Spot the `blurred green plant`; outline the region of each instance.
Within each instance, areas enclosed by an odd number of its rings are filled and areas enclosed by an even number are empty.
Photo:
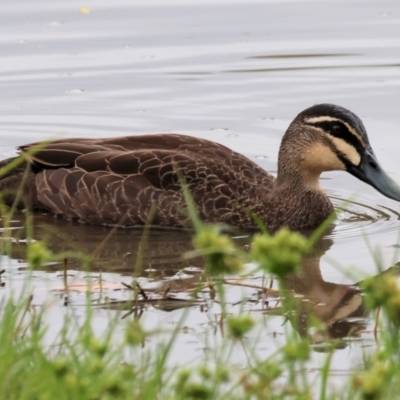
[[[225,306],[225,288],[223,278],[227,275],[249,274],[255,270],[265,272],[277,278],[280,286],[281,313],[295,326],[295,304],[284,285],[285,277],[298,271],[303,257],[312,250],[313,244],[323,228],[308,238],[284,228],[271,235],[264,229],[253,237],[249,251],[238,248],[222,226],[204,224],[199,219],[187,188],[182,186],[188,205],[188,214],[195,229],[193,237],[194,250],[188,257],[201,255],[205,261],[204,279],[211,282],[217,289],[216,303],[221,307],[221,332],[227,332],[209,355],[195,363],[181,367],[169,366],[167,359],[189,312],[184,312],[178,325],[172,330],[170,340],[158,347],[156,352],[148,352],[140,347],[152,336],[156,336],[158,331],[147,332],[136,318],[121,320],[119,311],[112,311],[106,331],[100,335],[93,330],[93,311],[89,293],[83,320],[75,318],[72,309],[67,312],[55,344],[46,343],[45,307],[32,307],[32,296],[28,295],[27,299],[16,301],[10,296],[2,301],[0,317],[0,392],[2,398],[34,400],[61,399],[199,399],[366,399],[370,400],[396,398],[400,381],[400,294],[396,275],[385,274],[363,281],[364,300],[376,322],[380,340],[375,351],[365,357],[365,365],[348,378],[340,390],[329,385],[330,365],[335,349],[334,345],[328,350],[319,375],[319,383],[307,373],[307,363],[313,355],[314,347],[308,337],[302,337],[286,323],[284,343],[269,359],[261,359],[255,350],[254,342],[246,337],[257,331],[260,320],[246,312],[229,316]],[[28,212],[26,221],[28,234],[27,258],[30,268],[34,269],[65,258],[73,254],[54,254],[43,241],[34,241],[30,216]],[[242,346],[248,357],[246,367],[236,365],[230,356],[236,346]],[[6,229],[13,211],[0,207]],[[88,266],[91,260],[84,254],[72,253]],[[10,242],[2,241],[4,255]]]
[[[250,253],[252,260],[257,262],[262,269],[281,278],[283,278],[290,274],[297,272],[302,258],[311,248],[310,242],[298,232],[292,232],[286,228],[282,228],[274,235],[270,235],[266,233],[254,235]]]

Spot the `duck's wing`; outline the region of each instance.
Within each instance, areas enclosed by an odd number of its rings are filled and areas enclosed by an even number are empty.
[[[65,141],[54,142],[44,148],[38,149],[36,144],[20,148],[37,170],[36,181],[38,200],[54,214],[60,214],[70,218],[78,218],[91,223],[99,223],[123,225],[131,225],[152,223],[167,226],[182,226],[186,217],[185,212],[186,208],[180,185],[180,176],[186,182],[202,219],[209,221],[221,221],[238,224],[237,220],[244,212],[239,207],[249,207],[263,192],[260,187],[267,191],[272,186],[273,178],[258,166],[243,156],[221,145],[204,140],[181,135],[167,135],[166,134],[112,139]],[[152,222],[148,220],[151,207],[156,207]]]
[[[40,169],[44,168],[70,167],[74,166],[76,159],[84,154],[114,150],[121,152],[140,150],[168,150],[178,152],[191,152],[202,153],[212,155],[216,158],[226,157],[227,153],[232,153],[232,150],[220,144],[204,139],[178,134],[153,134],[149,135],[129,136],[122,137],[99,139],[72,138],[45,142],[37,142],[18,147],[18,149],[34,166]]]

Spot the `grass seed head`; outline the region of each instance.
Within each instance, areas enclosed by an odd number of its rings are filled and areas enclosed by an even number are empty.
[[[215,276],[227,274],[235,274],[240,272],[243,268],[243,263],[236,253],[234,244],[233,243],[229,236],[222,234],[215,228],[211,227],[211,228],[206,227],[196,234],[193,240],[194,245],[198,250],[202,251],[206,260],[206,265],[208,270],[211,275]]]
[[[302,235],[297,232],[292,232],[286,228],[283,228],[273,236],[266,234],[258,234],[254,236],[254,240],[251,249],[251,255],[255,261],[259,263],[260,267],[270,273],[283,277],[296,271],[304,254],[310,249],[307,241]]]

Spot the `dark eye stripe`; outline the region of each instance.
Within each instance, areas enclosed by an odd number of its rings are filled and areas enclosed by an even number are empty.
[[[308,126],[309,125],[320,128],[331,135],[338,138],[343,140],[354,147],[361,156],[364,150],[364,146],[356,136],[351,132],[349,130],[346,125],[340,121],[334,120],[336,121],[326,121],[312,122],[308,122]],[[339,130],[333,130],[333,126],[338,125],[342,128]]]

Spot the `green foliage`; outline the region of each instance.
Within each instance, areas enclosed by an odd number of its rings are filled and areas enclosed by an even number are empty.
[[[227,323],[228,329],[230,334],[233,338],[240,339],[254,327],[255,323],[254,319],[249,315],[242,314],[242,315],[230,317],[227,319]]]
[[[93,399],[131,398],[134,388],[133,381],[136,377],[133,367],[128,368],[122,364],[117,352],[110,350],[111,342],[101,340],[95,336],[86,325],[76,337],[74,343],[70,343],[60,337],[61,342],[58,354],[51,356],[51,349],[44,345],[43,340],[45,329],[38,320],[39,316],[33,316],[20,320],[22,307],[15,307],[9,301],[2,313],[0,324],[0,337],[2,341],[0,348],[0,388],[3,398],[12,399]]]
[[[233,240],[218,227],[203,225],[196,216],[194,204],[188,205],[196,230],[193,240],[197,255],[203,256],[206,264],[206,280],[212,280],[216,291],[216,301],[221,307],[221,332],[225,326],[228,333],[206,358],[201,357],[196,363],[179,368],[168,366],[167,359],[179,331],[185,320],[172,332],[170,342],[159,347],[157,351],[144,357],[142,346],[150,335],[157,335],[156,331],[148,333],[137,319],[111,319],[107,331],[99,336],[92,329],[92,308],[88,301],[85,321],[77,323],[71,313],[67,316],[54,345],[49,345],[45,340],[47,326],[43,325],[44,308],[36,307],[34,313],[30,304],[31,299],[16,302],[10,299],[2,303],[0,317],[0,392],[2,398],[27,400],[146,399],[290,399],[297,400],[314,398],[316,381],[307,375],[306,366],[314,351],[309,338],[299,336],[295,330],[287,333],[283,344],[275,354],[267,359],[258,358],[252,342],[243,339],[257,324],[255,318],[247,313],[226,316],[224,275],[241,274],[245,263],[257,264],[257,269],[278,276],[281,287],[286,276],[297,271],[303,256],[310,250],[312,241],[284,228],[273,235],[265,233],[255,235],[248,253],[236,247]],[[386,327],[376,351],[365,357],[365,366],[351,376],[340,392],[328,397],[333,390],[329,385],[330,362],[335,346],[329,348],[321,376],[320,399],[363,399],[368,400],[396,398],[400,380],[400,293],[396,276],[382,273],[379,277],[364,280],[362,287],[365,293],[365,305],[372,311],[383,310],[379,327]],[[65,258],[65,254],[53,254],[44,242],[28,241],[27,261],[33,269],[51,262]],[[296,327],[295,304],[292,297],[285,291],[280,294],[281,313]],[[248,355],[247,366],[237,365],[228,357],[236,346],[242,346]],[[114,333],[123,331],[120,342],[114,342]],[[136,354],[127,362],[124,355],[132,352]],[[311,315],[308,319],[308,327],[313,319]]]
[[[366,400],[370,400],[381,399],[387,388],[387,381],[391,374],[389,369],[387,363],[381,361],[375,362],[371,368],[362,373],[355,374],[353,377],[353,384],[356,389],[361,393],[362,398]]]
[[[207,270],[213,276],[228,274],[235,274],[240,272],[243,268],[243,262],[239,256],[232,241],[229,236],[220,233],[216,227],[204,227],[196,234],[193,240],[193,243],[196,248],[201,251],[201,254],[205,257]]]
[[[36,268],[46,264],[54,259],[54,257],[49,249],[45,245],[42,241],[35,241],[30,243],[29,243],[27,251],[27,260],[30,266]]]
[[[127,344],[132,346],[136,346],[142,344],[145,339],[146,335],[146,334],[138,320],[134,320],[128,324],[126,328],[125,335],[125,339]]]
[[[365,304],[371,311],[381,307],[387,312],[390,322],[397,326],[400,326],[400,293],[398,279],[390,274],[386,274],[376,277],[366,279],[362,285],[365,295]]]
[[[296,341],[298,342],[293,341],[288,341],[288,343],[282,348],[284,356],[288,362],[305,361],[309,360],[311,349],[307,340]]]
[[[261,268],[268,272],[276,275],[280,277],[284,277],[297,271],[301,260],[303,256],[310,248],[308,241],[299,233],[290,231],[286,228],[281,228],[276,234],[272,236],[268,234],[256,234],[253,239],[253,243],[251,247],[251,256],[253,260],[258,262]]]
[[[181,368],[177,373],[177,380],[175,384],[173,398],[176,399],[200,399],[215,399],[219,398],[219,392],[221,386],[230,382],[230,374],[226,367],[218,365],[217,367],[212,368],[205,364],[200,364],[197,368],[195,367],[191,369],[185,368]]]

